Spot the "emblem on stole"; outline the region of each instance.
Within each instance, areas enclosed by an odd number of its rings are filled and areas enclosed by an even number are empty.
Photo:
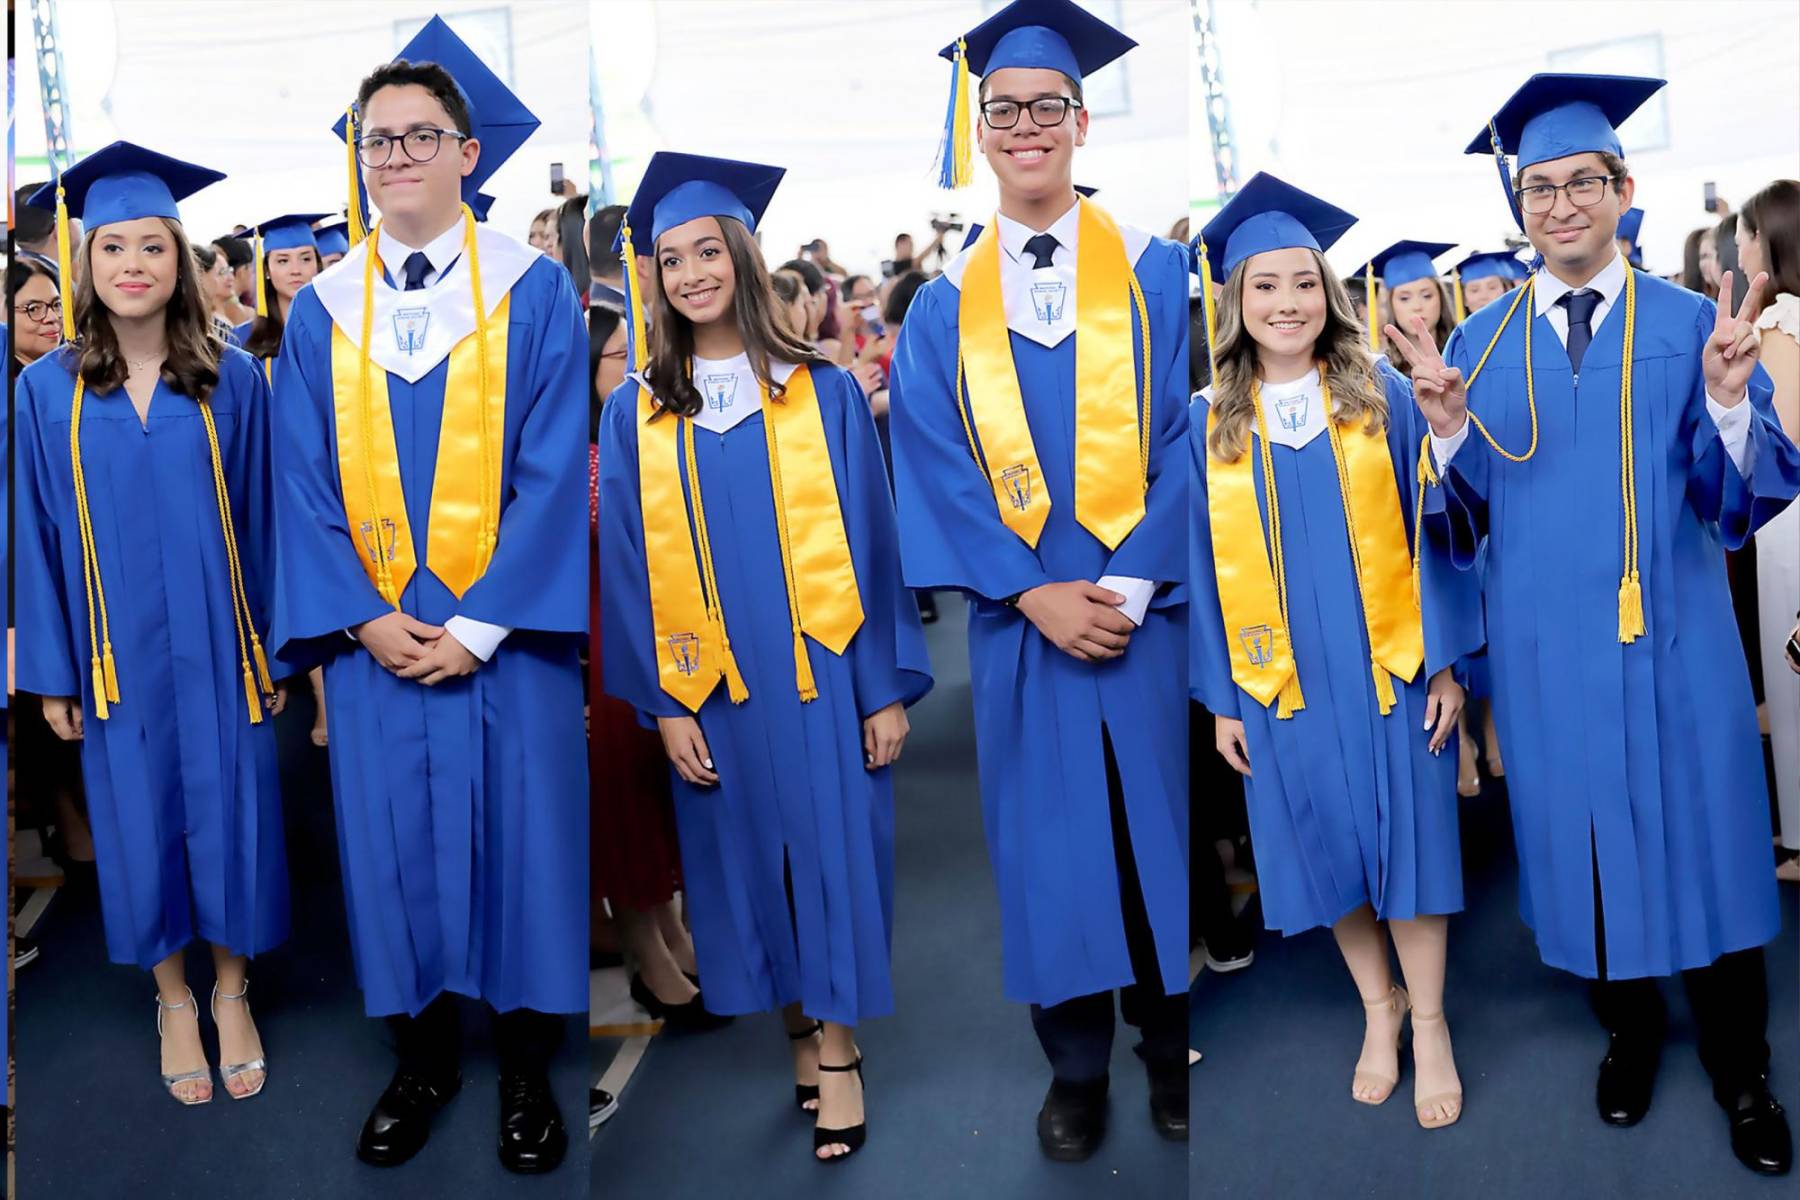
[[[383,518],[381,522],[384,546],[378,546],[374,537],[373,522],[364,520],[360,525],[359,533],[365,549],[372,561],[393,561],[395,555],[397,539],[397,528],[393,519]]]
[[[424,349],[431,313],[428,306],[396,308],[392,318],[397,351],[410,356]]]
[[[734,373],[719,375],[706,375],[701,378],[702,387],[708,406],[717,412],[722,412],[733,405],[739,377]]]
[[[699,669],[700,649],[700,639],[695,633],[680,633],[671,635],[666,638],[674,663],[678,671],[684,675],[692,675]]]
[[[1251,664],[1259,668],[1268,666],[1274,657],[1273,632],[1270,626],[1265,623],[1239,629],[1239,637],[1246,651]]]
[[[1033,307],[1038,320],[1046,325],[1054,324],[1062,319],[1066,297],[1066,285],[1061,282],[1033,283],[1030,290]]]
[[[1022,511],[1029,509],[1032,499],[1031,475],[1029,467],[1022,464],[1015,464],[1002,471],[1001,480],[1011,503],[1017,510]]]

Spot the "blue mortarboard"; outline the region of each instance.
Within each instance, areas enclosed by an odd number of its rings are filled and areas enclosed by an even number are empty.
[[[963,36],[969,68],[977,77],[1004,68],[1055,69],[1079,83],[1090,73],[1110,63],[1138,44],[1132,39],[1069,0],[1015,0]],[[954,42],[940,51],[940,56],[954,61],[957,47]]]
[[[284,215],[251,225],[244,236],[253,237],[260,232],[264,253],[305,247],[320,249],[312,224],[330,214],[322,213],[301,213]]]
[[[654,255],[656,240],[670,229],[703,216],[736,218],[753,232],[785,173],[785,168],[713,157],[672,152],[657,152],[651,159],[630,202],[626,216],[636,254]]]
[[[971,223],[968,227],[961,248],[965,250],[972,247],[984,229],[983,225],[979,223]],[[1081,185],[1073,185],[1074,191],[1084,198],[1090,198],[1099,192],[1097,187]]]
[[[1632,250],[1628,258],[1632,265],[1642,267],[1642,248],[1639,238],[1645,213],[1641,208],[1634,207],[1621,214],[1615,236],[1632,242]]]
[[[471,135],[481,143],[479,160],[473,172],[462,180],[462,197],[470,206],[478,191],[539,126],[539,120],[454,32],[441,16],[433,16],[396,56],[396,60],[438,63],[454,78],[470,111]],[[332,130],[342,140],[345,136],[345,118],[340,115]]]
[[[1267,173],[1259,171],[1201,230],[1213,280],[1221,283],[1237,265],[1252,255],[1283,248],[1304,247],[1323,252],[1338,240],[1358,218]]]
[[[479,192],[469,201],[472,214],[477,222],[486,222],[490,211],[496,197],[489,194]]]
[[[1438,273],[1432,260],[1455,247],[1455,243],[1441,243],[1404,240],[1392,245],[1374,255],[1369,261],[1379,276],[1384,287],[1391,290],[1422,279],[1436,278]]]
[[[337,217],[327,223],[314,228],[314,238],[321,258],[332,255],[341,255],[347,253],[349,247],[347,235],[347,218]]]
[[[1523,266],[1511,251],[1495,252],[1478,252],[1467,257],[1456,264],[1454,269],[1464,283],[1484,278],[1497,277],[1511,281],[1521,278]]]
[[[60,174],[68,213],[91,230],[109,224],[147,217],[179,218],[178,201],[226,177],[223,173],[161,154],[129,142],[117,141],[91,154]],[[40,187],[27,201],[31,206],[52,211],[57,208],[56,182]]]

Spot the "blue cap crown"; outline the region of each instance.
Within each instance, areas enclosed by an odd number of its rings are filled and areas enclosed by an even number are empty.
[[[1423,279],[1435,279],[1438,274],[1433,262],[1435,258],[1454,248],[1455,244],[1404,240],[1387,247],[1368,260],[1387,289],[1392,290]]]
[[[673,152],[658,152],[652,157],[626,211],[636,255],[654,255],[656,240],[670,229],[704,216],[735,218],[753,233],[785,173],[785,168],[714,157]]]
[[[116,141],[66,169],[60,179],[70,216],[83,222],[88,229],[151,216],[179,220],[177,202],[226,177],[223,173],[180,160],[125,141]],[[55,211],[57,182],[41,186],[27,201],[30,206]]]
[[[1015,0],[963,36],[970,71],[979,76],[1004,68],[1054,69],[1080,83],[1085,76],[1115,60],[1138,44],[1132,39],[1069,0]],[[953,60],[957,46],[953,43],[939,52],[941,57]]]
[[[1202,229],[1200,237],[1205,246],[1213,280],[1222,283],[1237,265],[1255,254],[1286,248],[1307,248],[1322,252],[1336,242],[1358,218],[1266,172],[1258,172]]]
[[[244,236],[251,236],[260,232],[265,253],[307,247],[321,249],[312,228],[313,223],[331,214],[321,213],[302,213],[279,216],[253,225]]]

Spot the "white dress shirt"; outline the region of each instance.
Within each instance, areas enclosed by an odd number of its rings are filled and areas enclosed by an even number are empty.
[[[1044,231],[1039,232],[1002,214],[996,214],[996,233],[1001,249],[1002,296],[1009,330],[1051,349],[1076,330],[1076,276],[1080,199]],[[1050,267],[1033,268],[1034,256],[1025,249],[1025,243],[1040,232],[1048,233],[1057,240]]]
[[[1539,271],[1534,292],[1535,314],[1546,319],[1566,349],[1568,334],[1568,310],[1558,302],[1565,295],[1578,290],[1599,292],[1600,299],[1590,319],[1590,330],[1594,337],[1624,291],[1628,269],[1625,258],[1615,251],[1612,261],[1580,289],[1560,279],[1546,268]],[[1706,398],[1707,411],[1718,426],[1728,456],[1743,477],[1748,478],[1750,469],[1749,431],[1752,413],[1746,397],[1731,409],[1719,404],[1709,394]],[[1433,457],[1441,474],[1470,433],[1466,416],[1462,426],[1447,438],[1431,434]]]

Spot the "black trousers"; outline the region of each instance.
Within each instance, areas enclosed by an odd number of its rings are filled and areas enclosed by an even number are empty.
[[[440,1079],[453,1074],[459,1068],[461,1055],[461,1023],[455,998],[447,992],[438,996],[415,1017],[404,1014],[385,1017],[393,1036],[400,1065]],[[519,1008],[510,1012],[492,1014],[496,1050],[502,1075],[523,1074],[539,1077],[546,1076],[551,1058],[562,1038],[562,1017]]]
[[[1241,793],[1241,780],[1214,748],[1211,713],[1190,699],[1189,705],[1190,755],[1190,885],[1189,942],[1212,941],[1226,936],[1234,920],[1229,891],[1217,849],[1211,820],[1202,820],[1227,801],[1234,791]]]
[[[1768,1000],[1765,959],[1761,946],[1725,954],[1708,966],[1682,971],[1682,979],[1696,1026],[1699,1057],[1712,1082],[1715,1099],[1726,1105],[1755,1080],[1767,1074],[1770,1056],[1767,1040]],[[1596,946],[1599,977],[1589,985],[1591,1006],[1607,1031],[1641,1047],[1661,1046],[1666,1026],[1666,1005],[1656,978],[1611,979],[1607,977],[1603,916],[1596,863],[1595,882]]]
[[[1151,1069],[1186,1070],[1188,995],[1165,995],[1125,814],[1122,784],[1109,734],[1102,730],[1109,804],[1122,916],[1134,982],[1119,991],[1119,1011],[1125,1022],[1139,1029],[1141,1054]],[[1109,991],[1077,997],[1052,1006],[1031,1005],[1032,1024],[1058,1082],[1068,1084],[1094,1084],[1107,1078],[1115,1026],[1113,994]]]

